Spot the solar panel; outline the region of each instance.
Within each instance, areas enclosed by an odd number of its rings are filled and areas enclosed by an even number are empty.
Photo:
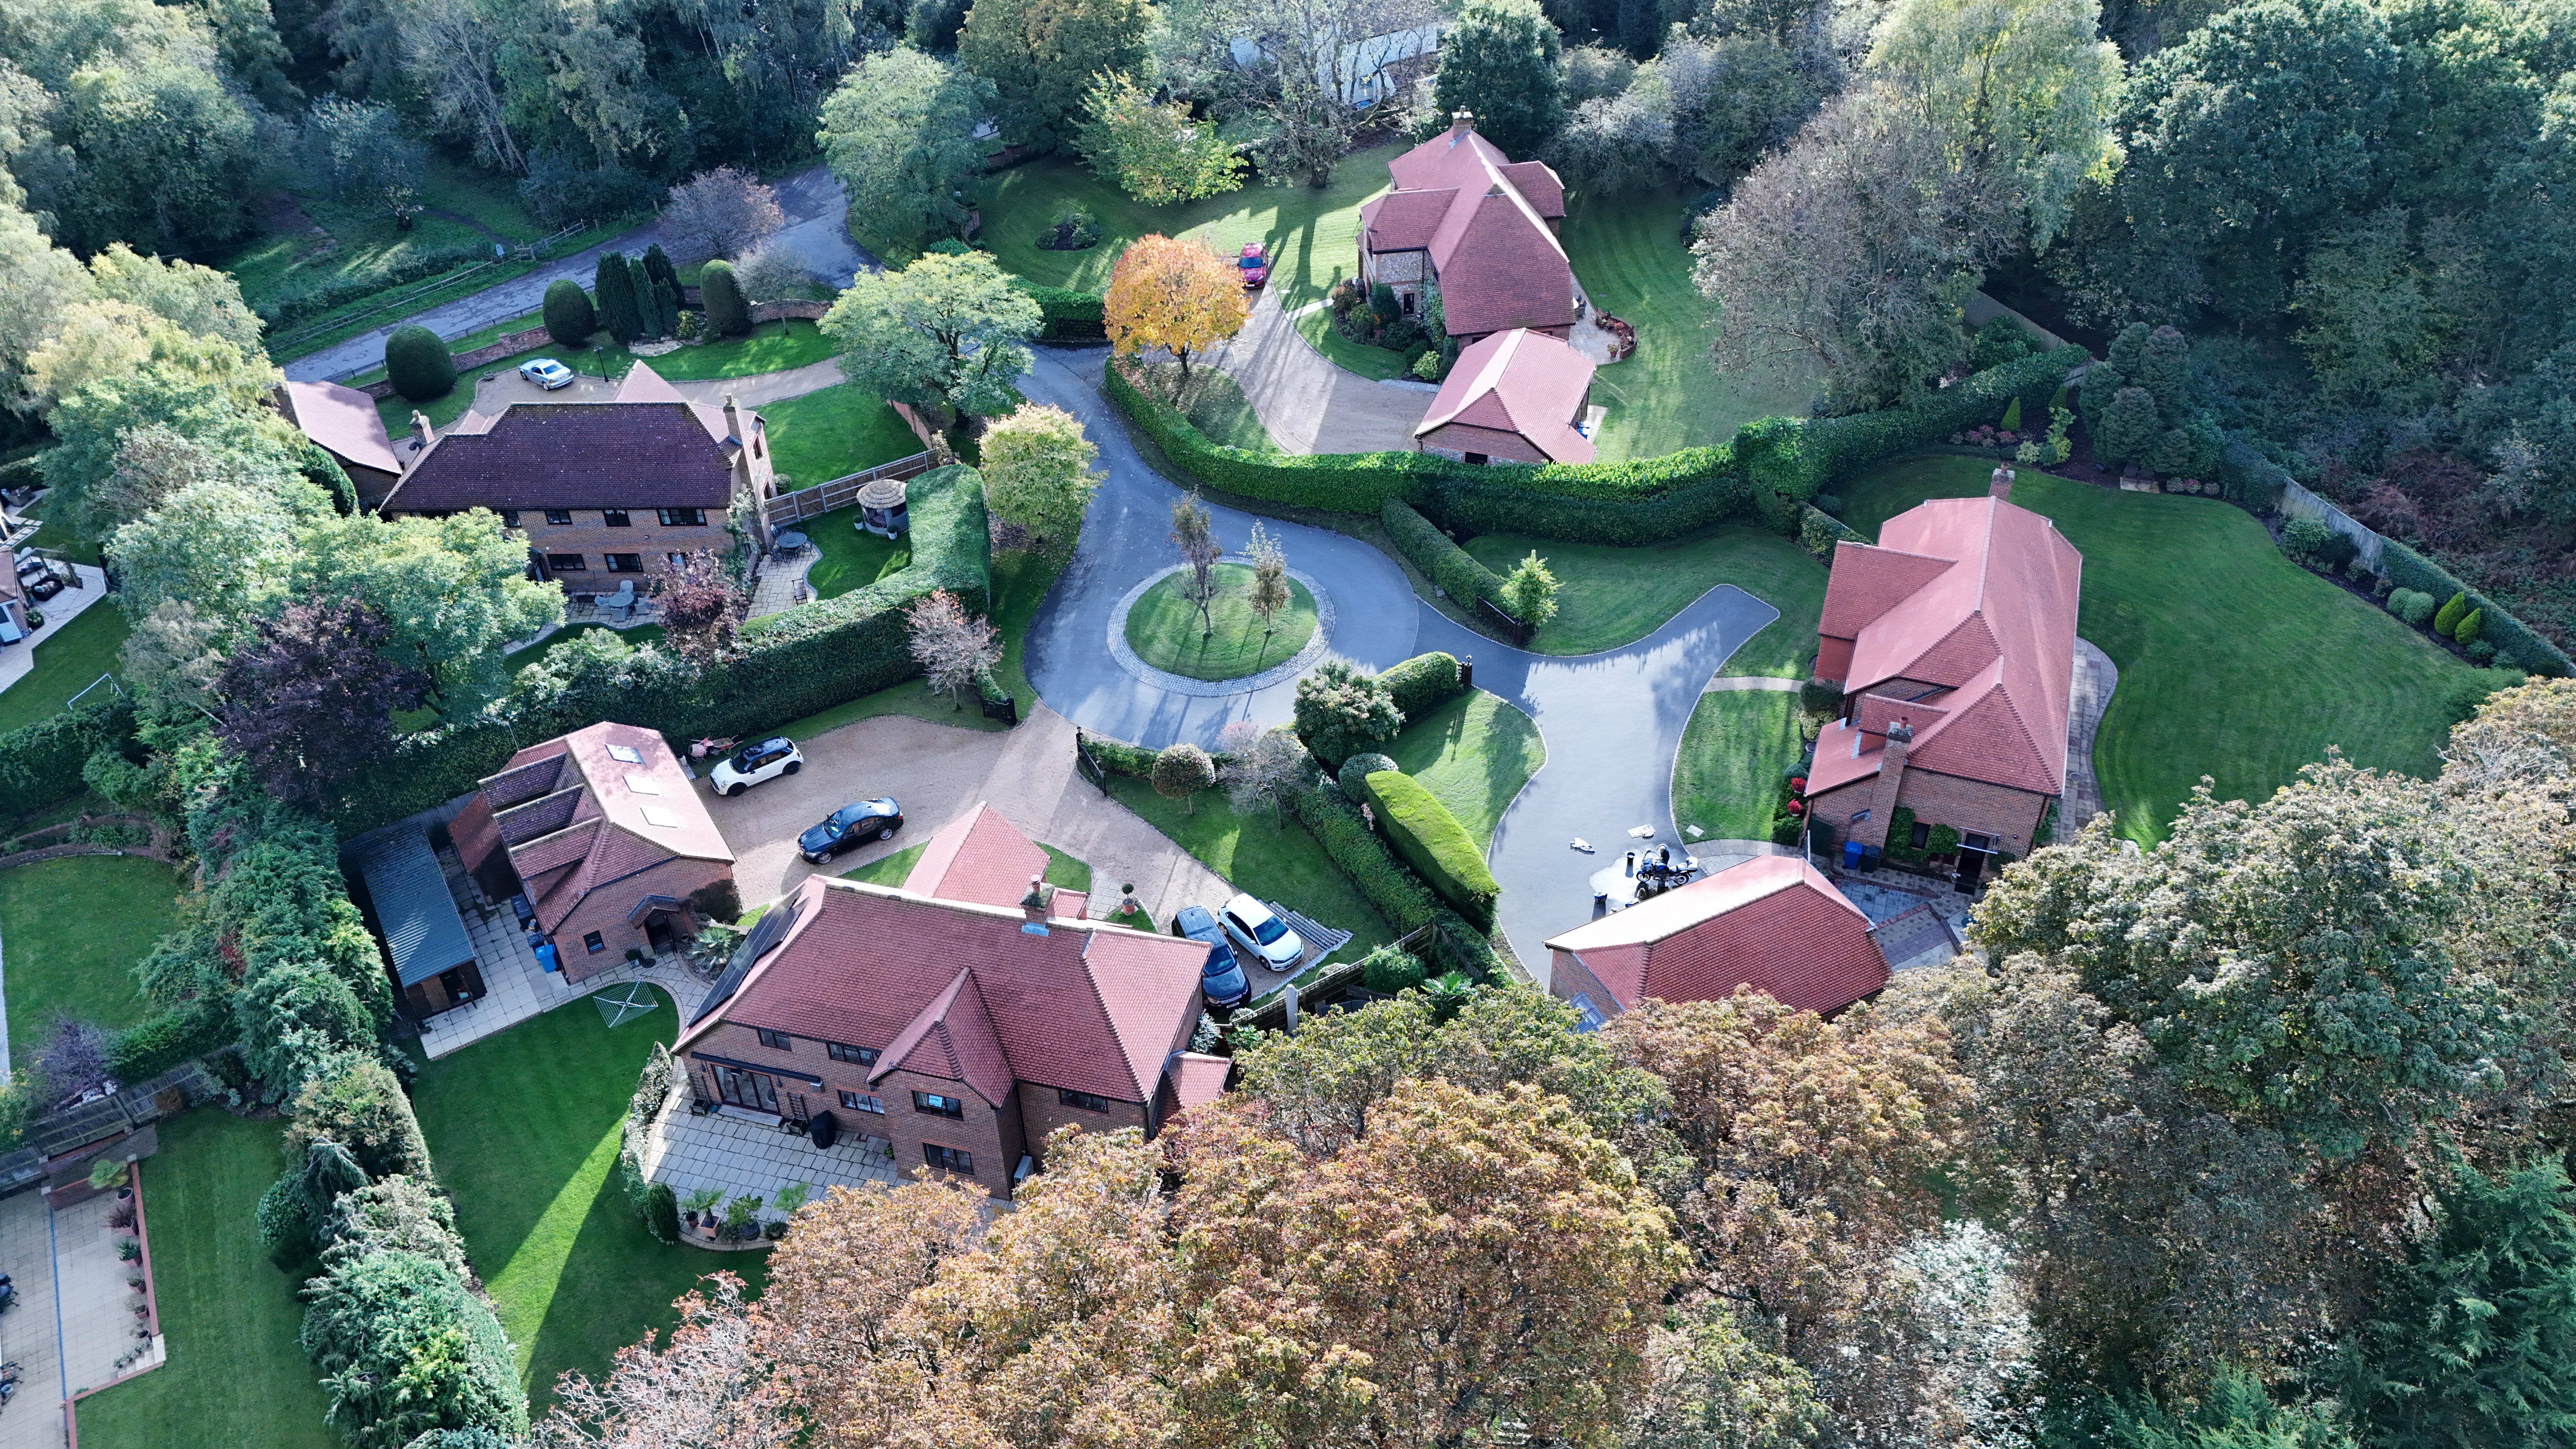
[[[691,1019],[692,1026],[712,1015],[738,990],[754,964],[762,955],[775,948],[794,925],[801,903],[793,898],[763,913]]]

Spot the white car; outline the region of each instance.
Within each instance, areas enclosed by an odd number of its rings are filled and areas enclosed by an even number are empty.
[[[545,357],[522,364],[517,370],[521,376],[547,390],[554,390],[565,386],[575,379],[575,374],[560,361]]]
[[[739,795],[752,785],[799,772],[802,765],[801,753],[793,742],[783,737],[774,737],[744,746],[733,755],[718,762],[710,773],[711,786],[717,794],[730,797]]]
[[[1219,915],[1226,934],[1237,947],[1274,970],[1288,969],[1304,955],[1305,946],[1301,939],[1261,902],[1249,894],[1239,894],[1228,901]]]

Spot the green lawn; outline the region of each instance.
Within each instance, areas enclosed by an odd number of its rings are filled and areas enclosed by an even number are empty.
[[[832,357],[834,348],[813,323],[797,319],[761,324],[747,337],[690,347],[646,359],[612,345],[596,350],[560,347],[549,340],[527,351],[459,371],[456,387],[445,396],[421,404],[396,396],[379,400],[378,410],[392,436],[407,430],[411,413],[416,407],[442,428],[470,407],[478,379],[487,374],[505,374],[534,358],[556,358],[582,375],[622,377],[640,361],[668,381],[691,381],[748,376],[797,368]],[[536,325],[542,319],[533,315],[450,342],[450,353],[461,353],[494,340],[501,332]],[[352,379],[352,385],[363,386],[384,376],[381,366]],[[776,434],[777,403],[760,407]],[[521,384],[528,402],[547,400],[531,385]]]
[[[993,560],[991,618],[1000,633],[1004,653],[995,675],[1015,698],[1024,719],[1039,701],[1024,672],[1025,635],[1046,593],[1070,556],[1006,553]],[[967,729],[998,730],[1008,727],[998,721],[985,719],[976,707],[956,711],[945,697],[931,695],[923,682],[914,679],[793,721],[776,732],[803,741],[861,719],[895,713]]]
[[[1478,689],[1459,696],[1407,724],[1388,753],[1407,774],[1413,776],[1452,813],[1481,846],[1487,846],[1504,810],[1546,759],[1545,747],[1536,727],[1521,710],[1494,695]]]
[[[835,597],[873,583],[910,565],[909,545],[901,540],[884,537],[857,527],[861,510],[854,505],[812,518],[792,526],[810,539],[820,554],[806,576],[818,599]]]
[[[781,493],[816,485],[924,451],[918,437],[880,397],[844,383],[791,399],[762,405]]]
[[[1535,549],[1561,583],[1557,616],[1537,631],[1530,646],[1538,652],[1571,655],[1611,650],[1647,636],[1713,586],[1731,583],[1778,609],[1782,617],[1735,651],[1724,672],[1799,677],[1813,649],[1827,571],[1792,541],[1757,526],[1730,524],[1682,538],[1640,547],[1561,542],[1508,534],[1489,534],[1469,540],[1462,547],[1485,566],[1502,573]]]
[[[1212,366],[1195,368],[1177,403],[1178,409],[1213,442],[1228,444],[1258,453],[1274,454],[1279,451],[1233,376]],[[1177,368],[1166,363],[1147,368],[1168,394],[1177,381]]]
[[[889,886],[900,887],[926,849],[926,842],[905,848],[841,874],[842,878]],[[1040,844],[1049,861],[1044,873],[1045,881],[1061,888],[1087,893],[1091,889],[1092,873],[1090,866],[1053,847]]]
[[[1268,628],[1246,600],[1254,572],[1244,565],[1218,564],[1213,571],[1215,592],[1204,624],[1188,592],[1188,574],[1169,575],[1149,589],[1131,609],[1125,626],[1128,645],[1150,666],[1196,680],[1219,681],[1248,677],[1294,657],[1310,640],[1317,625],[1315,601],[1304,585],[1289,580],[1292,600]]]
[[[1238,889],[1297,911],[1320,924],[1356,933],[1335,959],[1350,961],[1393,939],[1395,934],[1292,814],[1278,827],[1266,809],[1248,819],[1237,815],[1223,793],[1213,789],[1197,793],[1193,812],[1180,801],[1163,798],[1146,781],[1113,775],[1110,794]],[[1213,908],[1222,902],[1201,902]]]
[[[1704,694],[1693,712],[1675,760],[1672,780],[1675,816],[1689,839],[1688,827],[1698,825],[1706,838],[1769,840],[1773,805],[1785,772],[1798,763],[1804,748],[1798,728],[1799,697],[1792,693],[1769,691],[1725,691]]]
[[[296,1340],[302,1314],[294,1283],[268,1262],[255,1231],[255,1203],[281,1170],[280,1123],[244,1121],[214,1107],[203,1107],[158,1124],[159,1150],[144,1167],[144,1213],[151,1244],[153,1280],[170,1357],[162,1366],[79,1402],[76,1413],[80,1443],[90,1449],[340,1449],[342,1438],[324,1422],[329,1403]],[[34,1309],[22,1305],[11,1326],[20,1333],[40,1332]],[[19,1413],[53,1414],[51,1403],[16,1405]],[[53,1332],[49,1312],[40,1331]]]
[[[97,599],[67,624],[34,643],[33,670],[0,693],[0,734],[40,721],[59,711],[71,697],[95,684],[100,676],[117,668],[118,653],[131,631],[122,607],[112,599]]]
[[[415,1106],[442,1180],[456,1201],[459,1230],[513,1343],[534,1410],[542,1414],[561,1371],[603,1375],[617,1349],[675,1321],[670,1302],[719,1269],[740,1273],[756,1288],[765,1278],[765,1254],[717,1254],[656,1241],[638,1224],[613,1179],[622,1118],[652,1041],[672,1041],[677,1018],[665,997],[660,1009],[611,1030],[587,1000],[563,1006],[425,1066],[414,1090]]]
[[[1816,385],[1813,376],[1768,373],[1719,375],[1709,360],[1710,329],[1707,303],[1691,285],[1691,256],[1679,237],[1685,201],[1678,189],[1578,204],[1563,224],[1563,239],[1578,281],[1595,306],[1633,325],[1638,347],[1629,359],[1597,372],[1590,401],[1607,409],[1597,449],[1602,462],[1657,457],[1687,446],[1724,443],[1741,423],[1768,415],[1803,416]]]
[[[583,622],[569,625],[533,645],[511,652],[506,659],[506,670],[514,675],[520,670],[585,631],[603,630],[615,634],[633,648],[659,642],[666,633],[660,625],[642,625],[618,631],[603,623]]]
[[[123,1028],[152,1015],[154,1007],[140,991],[132,968],[175,923],[179,881],[168,865],[138,856],[88,856],[42,861],[0,872],[0,950],[6,957],[0,992],[6,998],[8,1034],[20,1061],[31,1060],[57,1016],[67,1014],[104,1028]]]
[[[2337,745],[2356,763],[2430,776],[2448,729],[2446,694],[2467,677],[2464,667],[2398,621],[2285,560],[2253,517],[2217,500],[2175,495],[2125,493],[2067,481],[2028,470],[2014,487],[2013,502],[2049,516],[2085,558],[2079,632],[2110,655],[2121,674],[2094,749],[2106,809],[2118,812],[2124,836],[2157,839],[2202,775],[2213,775],[2218,799],[2261,798]],[[1992,465],[1958,456],[1918,456],[1889,464],[1837,487],[1850,526],[1873,538],[1884,521],[1924,498],[1984,495]]]

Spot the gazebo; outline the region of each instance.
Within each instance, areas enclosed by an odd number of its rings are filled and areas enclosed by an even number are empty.
[[[880,477],[865,484],[858,494],[857,501],[862,511],[861,527],[880,536],[890,537],[908,531],[907,489],[904,480],[892,477]]]

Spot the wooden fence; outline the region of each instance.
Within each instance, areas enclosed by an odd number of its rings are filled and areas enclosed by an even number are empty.
[[[771,499],[764,505],[764,515],[771,531],[855,504],[860,489],[879,478],[911,479],[932,469],[932,454],[924,452]]]

